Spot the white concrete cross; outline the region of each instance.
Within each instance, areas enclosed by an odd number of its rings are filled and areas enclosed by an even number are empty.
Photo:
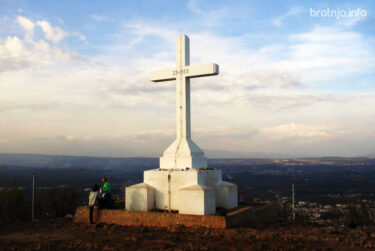
[[[194,65],[190,65],[189,40],[188,36],[184,35],[178,35],[176,41],[176,67],[158,71],[150,72],[150,79],[154,82],[158,82],[176,80],[176,110],[177,116],[176,121],[177,131],[177,139],[191,139],[190,101],[190,78],[217,75],[219,72],[219,66],[213,63],[209,64]]]

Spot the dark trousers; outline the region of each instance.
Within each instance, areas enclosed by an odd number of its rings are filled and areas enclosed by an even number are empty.
[[[89,215],[90,223],[93,223],[93,216],[94,206],[91,206],[89,207],[90,211]]]
[[[111,209],[113,206],[111,195],[110,193],[108,194],[104,194],[104,195],[100,201],[99,200],[100,208],[103,209]]]

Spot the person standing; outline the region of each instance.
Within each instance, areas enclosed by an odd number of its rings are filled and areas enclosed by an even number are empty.
[[[89,207],[90,211],[89,216],[90,224],[94,224],[93,219],[93,215],[94,207],[97,206],[98,206],[100,198],[99,187],[99,185],[95,184],[93,187],[92,191],[89,194]]]
[[[103,185],[102,190],[102,194],[101,196],[103,204],[103,208],[110,208],[111,206],[111,191],[110,184],[107,177],[103,177],[102,180]]]

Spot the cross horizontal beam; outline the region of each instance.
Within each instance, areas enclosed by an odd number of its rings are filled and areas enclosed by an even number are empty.
[[[156,71],[151,72],[150,75],[150,80],[154,82],[160,82],[174,80],[179,76],[188,78],[192,78],[205,76],[218,75],[219,71],[219,67],[217,64],[211,63],[209,64],[202,64],[198,65],[186,66],[180,68],[172,68]]]
[[[186,75],[186,77],[192,78],[196,77],[209,76],[214,75],[218,75],[219,73],[219,67],[218,65],[214,63],[209,63],[211,64],[207,64],[193,65],[188,67],[188,72]]]

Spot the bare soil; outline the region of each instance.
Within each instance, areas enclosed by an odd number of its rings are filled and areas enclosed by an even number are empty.
[[[98,224],[91,225],[81,224],[74,224],[71,219],[53,219],[55,220],[18,223],[4,226],[0,226],[0,250],[162,250],[284,250],[375,250],[375,226],[359,227],[355,229],[340,227],[295,226],[260,229],[246,228],[224,229],[189,228],[177,226],[172,226],[168,228],[127,227],[123,226]]]

